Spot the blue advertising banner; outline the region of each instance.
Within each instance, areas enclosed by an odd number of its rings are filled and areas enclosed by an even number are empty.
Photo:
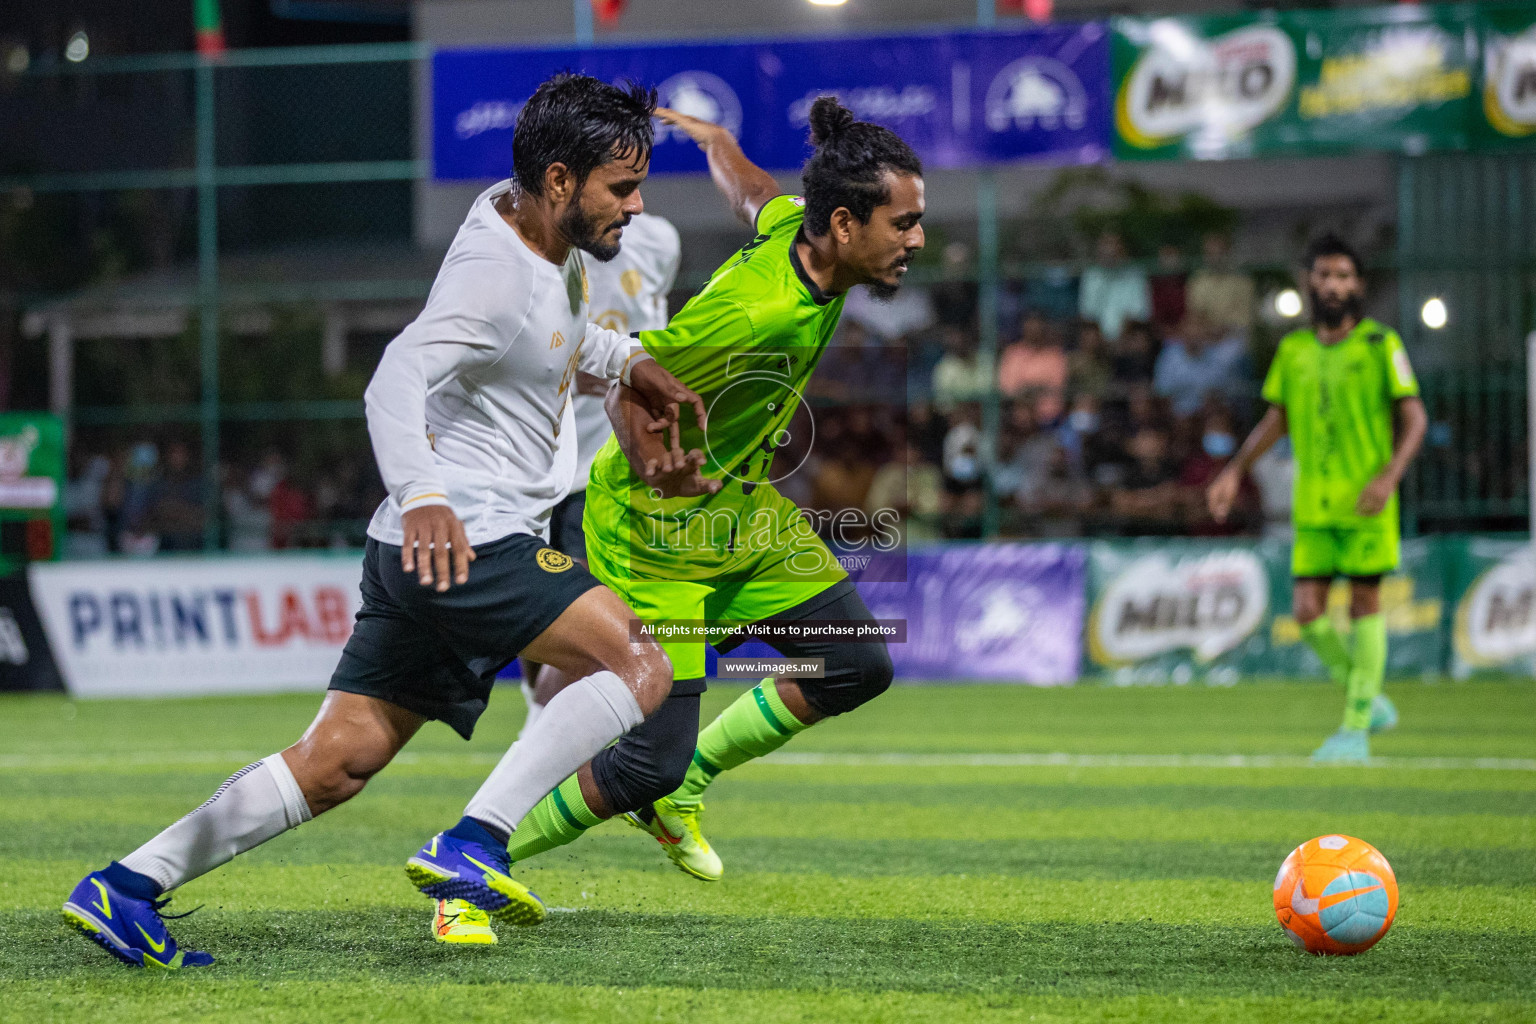
[[[511,165],[511,137],[517,114],[540,81],[560,70],[582,71],[612,82],[626,77],[658,87],[661,103],[729,128],[755,163],[774,169],[797,169],[807,156],[807,111],[817,95],[837,94],[860,118],[887,125],[907,139],[931,167],[950,167],[1028,159],[1091,163],[1108,157],[1110,145],[1109,35],[1102,24],[1044,26],[1023,31],[578,49],[438,51],[433,60],[433,163],[437,181],[506,177]],[[653,156],[652,173],[685,173],[705,170],[703,155],[681,133],[662,127]]]

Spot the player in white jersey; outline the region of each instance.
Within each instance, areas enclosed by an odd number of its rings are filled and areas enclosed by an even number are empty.
[[[640,214],[626,227],[620,255],[607,262],[587,260],[591,322],[627,336],[667,326],[668,298],[676,279],[681,255],[679,233],[669,221],[655,214]],[[572,404],[574,427],[574,475],[569,494],[555,507],[550,520],[550,546],[585,563],[585,535],[582,524],[586,488],[593,460],[614,429],[603,406],[609,383],[587,374],[578,373],[576,391]],[[544,686],[536,687],[538,665],[525,661],[524,694],[528,704],[527,728],[558,689],[553,673],[546,673]],[[562,435],[563,449],[568,435]]]
[[[668,317],[667,299],[677,276],[681,253],[679,233],[669,221],[655,214],[638,214],[625,229],[621,252],[610,261],[585,260],[590,297],[589,314],[592,322],[623,335],[665,327]],[[549,546],[585,565],[585,535],[582,522],[587,482],[593,460],[613,430],[603,404],[610,382],[578,371],[574,394],[561,435],[561,450],[556,458],[574,474],[569,494],[554,507],[549,524]],[[485,913],[459,899],[438,899],[433,909],[431,931],[438,942],[454,944],[494,944],[498,939]],[[531,729],[544,708],[570,680],[565,674],[524,657],[522,689],[528,709],[522,731]]]
[[[441,719],[468,739],[500,668],[522,653],[574,677],[492,772],[455,826],[435,836],[406,862],[407,877],[429,897],[464,900],[508,923],[533,924],[545,915],[541,900],[508,876],[507,840],[521,818],[559,782],[662,704],[672,687],[671,665],[654,641],[629,635],[633,611],[573,560],[546,545],[549,513],[570,487],[570,468],[556,468],[563,414],[577,372],[626,383],[647,395],[656,431],[675,424],[678,404],[704,405],[624,335],[589,323],[581,249],[603,261],[617,255],[624,226],[644,208],[638,189],[648,170],[655,91],[616,88],[589,77],[566,74],[546,81],[523,109],[514,132],[514,177],[479,195],[449,251],[422,313],[387,349],[366,395],[369,429],[388,496],[370,524],[362,584],[363,606],[317,717],[297,743],[234,774],[209,800],[127,857],[81,879],[62,909],[67,921],[127,964],[173,968],[212,963],[209,954],[177,948],[160,915],[165,893],[353,797],[429,719]]]

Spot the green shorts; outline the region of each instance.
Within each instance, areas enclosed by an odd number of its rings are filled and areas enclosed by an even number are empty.
[[[1379,520],[1349,527],[1296,527],[1292,554],[1292,575],[1297,578],[1368,577],[1386,574],[1398,568],[1400,556],[1399,526],[1395,517],[1385,516]]]
[[[701,551],[696,559],[637,545],[645,527],[630,528],[636,519],[605,490],[589,487],[585,521],[589,571],[627,602],[643,623],[683,620],[706,623],[706,640],[657,640],[673,662],[674,680],[691,682],[705,677],[705,645],[725,640],[739,623],[756,623],[798,606],[848,578],[824,542],[806,526],[796,507],[766,484],[755,489],[750,502],[740,502],[731,511],[740,528],[729,532],[731,553],[722,558],[720,550]],[[673,689],[674,694],[694,691]]]

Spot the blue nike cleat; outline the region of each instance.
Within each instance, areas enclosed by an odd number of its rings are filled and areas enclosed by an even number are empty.
[[[408,860],[405,869],[409,880],[423,893],[435,899],[464,900],[502,922],[513,925],[528,926],[540,924],[545,916],[545,906],[538,896],[506,873],[511,863],[506,850],[497,844],[487,845],[458,838],[445,832],[440,833]]]
[[[1373,734],[1390,730],[1396,727],[1398,723],[1398,713],[1393,702],[1384,694],[1378,694],[1372,701],[1369,732]]]
[[[1313,763],[1334,763],[1339,764],[1352,763],[1363,764],[1369,761],[1369,748],[1367,731],[1363,729],[1352,729],[1340,728],[1323,743],[1311,756]]]
[[[67,924],[86,935],[108,952],[129,965],[150,968],[171,969],[212,965],[213,957],[204,952],[180,949],[165,927],[160,911],[171,900],[146,900],[127,895],[106,881],[103,872],[97,871],[87,875],[79,882],[61,910]]]

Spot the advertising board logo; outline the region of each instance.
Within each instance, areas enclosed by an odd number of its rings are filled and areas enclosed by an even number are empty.
[[[49,509],[56,503],[58,496],[57,482],[51,477],[26,475],[33,452],[41,441],[37,427],[29,424],[16,434],[0,437],[0,508],[15,509]]]
[[[1121,138],[1137,148],[1153,149],[1192,134],[1197,144],[1216,149],[1269,119],[1284,107],[1296,82],[1297,55],[1290,37],[1278,28],[1263,25],[1243,28],[1212,39],[1200,38],[1186,25],[1169,18],[1148,25],[1148,46],[1120,86],[1115,105],[1116,126]]]
[[[995,133],[1039,128],[1048,131],[1081,129],[1087,121],[1088,97],[1080,78],[1070,67],[1056,59],[1044,57],[1025,57],[1012,62],[996,75],[988,89],[985,101],[985,118],[988,129]]]
[[[471,107],[458,113],[454,120],[455,135],[462,140],[468,140],[488,131],[499,130],[510,130],[514,128],[518,117],[526,101],[509,101],[494,100],[477,102]]]
[[[860,120],[890,125],[910,119],[926,117],[936,112],[941,105],[938,91],[927,85],[907,85],[902,87],[888,86],[869,86],[846,88],[819,88],[808,90],[790,105],[787,112],[790,124],[800,127],[808,126],[810,110],[816,99],[825,95],[833,95]]]
[[[1198,660],[1210,661],[1233,649],[1254,632],[1268,611],[1269,580],[1260,557],[1251,551],[1229,550],[1193,558],[1174,558],[1162,553],[1136,558],[1109,582],[1090,613],[1089,632],[1090,656],[1100,665],[1123,665],[1182,649],[1190,649]]]
[[[1457,610],[1454,632],[1454,643],[1459,656],[1472,666],[1489,667],[1536,655],[1536,547],[1528,546],[1513,553],[1479,576],[1463,596]]]
[[[708,72],[690,70],[678,73],[668,78],[657,87],[660,105],[725,128],[733,136],[739,136],[742,125],[742,106],[736,93],[724,80]],[[655,140],[659,144],[669,139],[689,142],[687,135],[678,128],[657,122]]]
[[[957,617],[955,636],[957,650],[968,655],[983,655],[1014,648],[1028,649],[1031,643],[1031,635],[1038,619],[1038,608],[1041,598],[1037,588],[1009,581],[997,581],[967,594]]]
[[[1517,36],[1504,38],[1490,37],[1487,44],[1488,48],[1483,102],[1486,117],[1495,130],[1506,136],[1519,138],[1536,134],[1536,27]]]

